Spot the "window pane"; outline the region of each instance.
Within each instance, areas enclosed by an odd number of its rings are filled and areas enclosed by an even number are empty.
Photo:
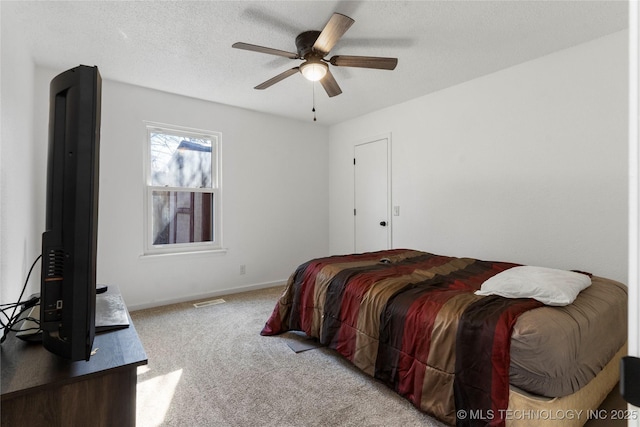
[[[150,132],[151,172],[151,185],[161,186],[197,188],[212,188],[212,139],[200,138],[190,138],[168,134]]]
[[[213,194],[207,193],[180,191],[152,191],[152,237],[153,245],[157,245],[183,243],[210,242],[214,241],[213,228],[213,207],[214,199]]]

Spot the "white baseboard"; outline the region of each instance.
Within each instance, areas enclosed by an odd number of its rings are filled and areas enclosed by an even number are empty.
[[[130,312],[145,309],[179,303],[215,297],[240,293],[272,287],[279,286],[279,285],[284,286],[286,283],[286,279],[284,280],[274,281],[254,284],[231,288],[223,289],[205,293],[187,295],[182,297],[162,300],[157,300],[152,302],[133,305],[127,307]]]

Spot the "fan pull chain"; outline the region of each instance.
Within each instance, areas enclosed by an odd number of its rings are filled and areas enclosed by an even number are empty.
[[[315,100],[315,90],[316,82],[314,81],[312,85],[312,91],[313,105],[312,109],[313,115],[314,116],[313,119],[314,122],[317,121],[316,117]]]

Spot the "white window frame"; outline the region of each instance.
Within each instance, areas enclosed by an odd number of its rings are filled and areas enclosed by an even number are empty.
[[[221,156],[222,134],[219,132],[151,122],[144,122],[145,126],[144,149],[144,216],[143,221],[144,233],[143,255],[162,255],[188,253],[193,252],[198,253],[207,252],[226,252],[222,244],[222,213]],[[212,212],[213,218],[212,231],[214,240],[206,242],[178,243],[154,245],[152,239],[152,196],[154,191],[178,191],[212,193],[214,202]],[[162,133],[180,136],[207,139],[211,140],[212,158],[212,187],[203,189],[183,187],[153,186],[151,180],[151,133]]]

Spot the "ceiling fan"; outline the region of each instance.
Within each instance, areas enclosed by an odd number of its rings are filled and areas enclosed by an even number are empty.
[[[286,57],[292,59],[300,59],[305,60],[302,64],[281,73],[254,88],[260,90],[265,89],[298,72],[310,81],[319,81],[330,98],[343,92],[329,69],[329,64],[335,66],[369,68],[373,69],[394,70],[397,64],[397,58],[337,55],[332,57],[328,60],[324,59],[340,39],[355,21],[351,18],[342,14],[334,13],[322,31],[305,31],[297,36],[295,42],[297,49],[296,53],[245,43],[239,42],[232,44],[233,48],[241,49]]]

